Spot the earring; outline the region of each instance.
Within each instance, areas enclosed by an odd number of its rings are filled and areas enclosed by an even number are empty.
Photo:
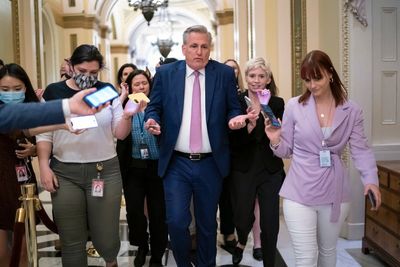
[[[330,77],[330,83],[333,83],[333,77]]]

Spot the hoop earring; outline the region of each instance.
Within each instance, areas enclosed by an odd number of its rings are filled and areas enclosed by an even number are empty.
[[[330,83],[333,83],[333,77],[330,77]]]

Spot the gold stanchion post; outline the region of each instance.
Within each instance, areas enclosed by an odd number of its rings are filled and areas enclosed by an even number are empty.
[[[36,185],[32,183],[28,184],[21,185],[22,198],[24,207],[27,215],[25,219],[25,234],[26,238],[28,259],[29,263],[29,267],[38,267],[37,248],[36,226],[35,209],[35,203],[37,198],[35,194],[36,192]]]

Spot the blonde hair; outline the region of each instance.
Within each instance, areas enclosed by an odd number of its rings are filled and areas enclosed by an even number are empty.
[[[260,68],[265,71],[269,78],[270,76],[271,78],[272,73],[271,69],[270,64],[269,62],[260,57],[252,59],[250,59],[246,64],[245,73],[246,77],[251,69],[252,70],[256,68]]]

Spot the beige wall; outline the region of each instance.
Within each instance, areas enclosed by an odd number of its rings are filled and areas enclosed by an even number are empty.
[[[0,26],[1,24],[0,31],[1,40],[0,45],[0,59],[1,59],[6,63],[14,62],[13,42],[12,33],[11,1],[0,1]]]

